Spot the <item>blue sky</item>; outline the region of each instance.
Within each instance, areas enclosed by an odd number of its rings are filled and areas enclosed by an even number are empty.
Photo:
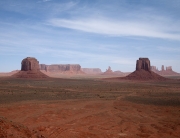
[[[151,65],[155,65],[160,69],[161,65],[172,66],[174,71],[180,72],[180,0],[139,0],[137,1],[131,0],[52,0],[5,0],[0,2],[0,72],[6,72],[18,69],[20,69],[22,59],[26,57],[36,57],[40,63],[51,64],[79,64],[84,68],[101,68],[104,72],[110,65],[113,71],[118,70],[125,72],[134,71],[136,62],[139,57],[147,57],[151,60]]]

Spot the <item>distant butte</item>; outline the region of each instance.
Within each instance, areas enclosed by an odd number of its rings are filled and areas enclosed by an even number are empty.
[[[126,77],[122,77],[110,78],[110,80],[130,80],[141,81],[156,80],[167,80],[167,78],[165,78],[151,71],[150,60],[147,58],[139,58],[136,62],[136,70],[127,76]]]
[[[122,79],[133,80],[167,80],[167,79],[151,71],[150,60],[147,58],[138,58],[140,59],[136,61],[136,70],[127,76]]]
[[[12,75],[12,77],[21,78],[48,78],[48,76],[41,72],[39,66],[39,62],[36,58],[32,57],[28,57],[24,59],[23,59],[21,63],[21,71],[18,72]]]

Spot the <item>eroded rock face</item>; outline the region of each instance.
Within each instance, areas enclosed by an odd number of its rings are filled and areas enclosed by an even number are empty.
[[[40,70],[39,67],[39,62],[36,58],[30,57],[26,57],[28,58],[23,59],[21,63],[21,71],[36,71]]]
[[[137,60],[136,65],[136,70],[138,71],[139,70],[143,70],[141,69],[148,71],[152,70],[150,68],[150,60],[147,58],[139,58],[139,60]]]

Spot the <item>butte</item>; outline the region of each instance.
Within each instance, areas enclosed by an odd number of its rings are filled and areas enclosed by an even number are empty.
[[[150,60],[147,58],[138,58],[140,59],[136,61],[136,70],[127,76],[121,79],[132,80],[167,80],[167,78],[165,78],[157,74],[152,71],[151,72],[150,66],[151,68],[150,64]]]
[[[26,57],[28,58],[23,59],[21,63],[21,71],[17,72],[16,74],[12,75],[12,77],[21,78],[48,78],[48,76],[41,72],[39,66],[39,62],[36,58],[30,57]]]

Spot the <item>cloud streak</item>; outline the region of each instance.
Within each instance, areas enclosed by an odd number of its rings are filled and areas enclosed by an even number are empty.
[[[54,18],[55,19],[51,19],[48,21],[49,25],[51,25],[57,27],[62,27],[77,30],[85,32],[99,34],[113,36],[134,36],[147,37],[158,38],[167,39],[180,40],[180,32],[176,33],[172,33],[169,31],[168,33],[169,28],[166,27],[162,25],[163,26],[154,26],[151,24],[147,23],[143,23],[135,21],[113,21],[109,20],[93,19],[74,19],[70,20]]]

